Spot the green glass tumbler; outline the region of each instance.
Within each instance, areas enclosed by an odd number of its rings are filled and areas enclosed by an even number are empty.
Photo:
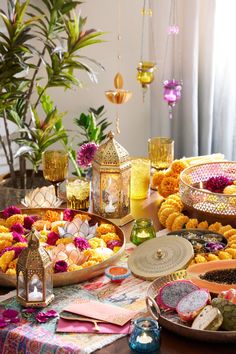
[[[156,233],[154,227],[153,228],[153,223],[151,219],[144,218],[140,218],[135,221],[132,229],[130,239],[133,244],[138,245],[148,240],[156,237]]]

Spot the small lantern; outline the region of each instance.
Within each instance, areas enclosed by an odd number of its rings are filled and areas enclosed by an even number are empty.
[[[18,260],[16,269],[17,279],[17,299],[23,306],[28,307],[44,307],[48,305],[54,298],[53,291],[53,281],[52,276],[53,272],[51,259],[49,255],[45,249],[41,247],[35,230],[32,230],[29,236],[28,247],[22,250]]]
[[[92,185],[92,192],[93,212],[109,219],[121,219],[127,216],[130,211],[130,178],[131,164],[129,154],[114,138],[114,133],[110,132],[108,135],[108,140],[98,148],[92,163],[93,170]]]

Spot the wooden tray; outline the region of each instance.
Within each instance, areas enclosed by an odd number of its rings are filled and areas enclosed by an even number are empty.
[[[122,246],[119,251],[112,256],[106,260],[100,263],[87,268],[75,271],[69,272],[57,273],[53,274],[53,283],[54,287],[76,284],[93,278],[104,273],[105,269],[109,266],[115,264],[120,258],[125,249],[125,237],[123,231],[116,225],[110,221],[95,214],[84,212],[79,210],[78,213],[87,215],[91,217],[89,224],[92,225],[97,224],[106,223],[114,225],[117,234],[122,241]],[[0,282],[1,286],[6,287],[16,287],[16,277],[12,275],[8,275],[0,272]],[[26,209],[22,208],[22,213],[29,215],[35,215],[42,216],[48,210],[61,212],[65,210],[61,208],[30,209],[26,208]],[[2,213],[0,213],[0,217],[2,217]]]
[[[166,312],[162,311],[156,303],[155,298],[158,293],[159,289],[167,283],[171,281],[188,278],[187,272],[186,270],[182,270],[159,278],[152,282],[149,286],[147,292],[146,298],[147,308],[154,318],[158,320],[160,325],[166,328],[171,331],[183,336],[197,340],[212,342],[216,343],[217,342],[227,343],[232,342],[236,342],[236,331],[215,331],[199,330],[193,329],[184,324],[178,319],[178,315],[171,316]]]

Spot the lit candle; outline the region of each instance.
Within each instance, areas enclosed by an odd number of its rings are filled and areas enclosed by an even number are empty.
[[[46,223],[45,225],[44,223],[43,231],[47,231]]]
[[[61,212],[60,215],[60,220],[63,220],[63,212]]]
[[[43,299],[43,295],[42,293],[38,291],[36,286],[34,286],[34,288],[33,292],[29,293],[28,296],[28,300],[31,301],[42,301]]]
[[[200,189],[203,189],[203,183],[204,182],[200,181],[199,186]]]
[[[137,342],[141,343],[142,344],[147,344],[152,343],[153,340],[152,337],[149,336],[145,333],[144,332],[141,336],[137,336]]]
[[[141,231],[141,232],[137,234],[137,237],[142,239],[147,238],[151,237],[149,236],[151,235],[144,230]]]

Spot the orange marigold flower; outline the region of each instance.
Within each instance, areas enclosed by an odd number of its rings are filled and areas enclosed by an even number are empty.
[[[51,210],[47,210],[45,214],[44,215],[44,220],[47,220],[51,222],[58,221],[59,221],[61,217],[59,212]]]
[[[199,223],[197,227],[199,229],[208,229],[208,222],[207,221],[203,221]]]
[[[8,240],[2,239],[4,240],[0,240],[0,251],[6,248],[7,247],[11,246],[12,244],[12,242]]]
[[[120,241],[120,240],[119,236],[115,233],[110,232],[110,233],[103,234],[100,236],[106,243],[112,240],[116,240]]]
[[[186,224],[186,229],[191,228],[189,229],[193,228],[193,229],[197,228],[198,224],[198,220],[195,218],[191,218],[193,219],[189,219],[189,220]]]
[[[6,226],[9,228],[11,228],[12,225],[16,223],[20,223],[22,226],[24,223],[24,219],[25,215],[21,214],[15,214],[6,219]]]
[[[165,198],[169,196],[171,194],[176,193],[176,192],[178,189],[178,182],[175,178],[171,177],[167,177],[163,179],[160,185],[158,190],[161,195]]]
[[[173,162],[171,166],[171,170],[175,173],[180,174],[180,172],[182,172],[186,167],[187,169],[188,165],[186,161],[182,160],[177,160],[173,161]]]
[[[227,231],[231,230],[232,228],[232,226],[230,225],[225,225],[227,226],[223,226],[219,228],[218,232],[221,234],[223,234]]]
[[[175,212],[176,211],[178,211],[175,208],[171,207],[167,208],[165,208],[160,210],[158,214],[158,216],[160,223],[164,226],[166,225],[166,221],[169,215]]]
[[[210,225],[208,229],[211,231],[213,231],[218,232],[219,230],[222,226],[222,224],[218,222],[214,222],[216,223]]]
[[[96,232],[99,236],[100,235],[108,233],[115,233],[116,229],[115,231],[115,226],[111,224],[101,223],[103,224],[101,224],[97,227]]]
[[[172,229],[172,225],[174,221],[180,214],[179,212],[175,212],[171,214],[170,214],[167,219],[166,221],[166,225],[165,226],[170,230]]]
[[[71,238],[61,238],[56,241],[56,245],[60,244],[64,244],[65,245],[71,243],[73,243],[73,239]]]
[[[152,178],[152,182],[153,186],[154,186],[158,187],[161,183],[161,182],[166,175],[166,172],[164,171],[155,171],[153,174]]]
[[[83,221],[87,221],[85,220],[90,221],[91,219],[91,217],[85,214],[77,214],[74,216],[74,220],[75,218],[79,218]]]
[[[45,229],[46,228],[48,230],[50,230],[51,226],[51,222],[47,220],[38,220],[34,223],[34,227],[37,231],[41,231]]]
[[[10,262],[14,259],[15,255],[15,251],[13,250],[9,251],[6,251],[0,258],[0,267],[4,273],[5,273],[7,269]]]
[[[1,225],[0,226],[0,233],[9,232],[10,231],[8,227]]]
[[[182,229],[188,221],[189,219],[188,217],[181,213],[180,215],[176,217],[172,225],[172,226],[171,230],[174,231]]]

